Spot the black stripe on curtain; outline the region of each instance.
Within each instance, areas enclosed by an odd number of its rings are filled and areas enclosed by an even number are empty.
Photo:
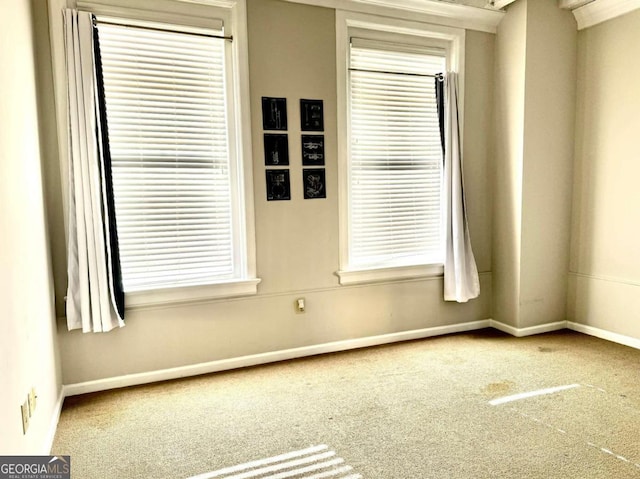
[[[444,107],[444,75],[440,73],[435,75],[435,88],[437,108],[438,114],[440,133],[441,143],[443,155],[443,160],[444,162],[445,146],[445,138]]]
[[[96,70],[97,96],[97,104],[99,116],[99,123],[96,128],[96,135],[102,147],[98,153],[102,161],[105,181],[104,185],[106,200],[104,216],[108,222],[108,238],[105,238],[106,247],[110,249],[112,280],[112,287],[116,310],[120,318],[124,320],[125,306],[125,299],[123,287],[115,211],[112,175],[112,163],[110,153],[103,74],[97,25],[95,17],[93,17],[93,36]]]

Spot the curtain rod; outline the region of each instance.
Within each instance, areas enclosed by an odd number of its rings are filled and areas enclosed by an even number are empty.
[[[391,74],[409,76],[425,77],[434,78],[442,78],[443,74],[442,73],[434,74],[423,74],[413,73],[401,72],[397,72],[378,70],[374,70],[355,68],[350,68],[347,70],[351,71],[364,72],[374,73]]]
[[[171,29],[139,25],[133,25],[122,23],[110,21],[100,20],[96,20],[94,16],[94,26],[97,23],[102,24],[118,26],[129,28],[138,28],[146,30],[162,32],[178,33],[197,36],[212,38],[222,39],[230,41],[233,41],[233,36],[225,36],[191,32],[188,31]]]

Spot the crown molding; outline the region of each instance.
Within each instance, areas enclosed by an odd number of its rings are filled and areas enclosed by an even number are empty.
[[[640,8],[640,0],[595,0],[590,3],[575,9],[572,11],[576,19],[578,26],[578,30],[584,29],[625,14]]]
[[[402,19],[481,31],[491,33],[496,33],[497,27],[506,12],[496,10],[462,5],[454,3],[432,0],[284,0],[288,2],[303,4],[361,13],[370,14]]]
[[[559,8],[564,9],[572,10],[580,7],[588,3],[595,1],[596,0],[558,0],[558,4]]]
[[[499,9],[503,9],[504,8],[512,3],[513,3],[517,0],[495,0],[494,3],[494,7]]]

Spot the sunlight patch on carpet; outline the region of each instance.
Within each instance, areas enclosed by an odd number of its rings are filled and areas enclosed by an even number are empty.
[[[489,401],[489,404],[494,406],[520,400],[538,396],[545,395],[553,394],[558,392],[576,388],[581,386],[578,384],[569,384],[571,385],[566,385],[521,393],[508,396],[502,397]]]
[[[361,479],[362,475],[353,473],[353,468],[345,464],[343,459],[337,456],[335,451],[329,449],[328,445],[317,445],[303,449],[252,461],[190,477],[189,479],[211,479],[215,478],[226,479],[284,479],[288,478],[309,479]]]
[[[590,384],[562,386],[534,392],[535,394],[526,393],[497,399],[499,405],[516,400],[550,395],[543,401],[522,401],[505,409],[514,412],[540,426],[564,435],[568,441],[580,443],[589,448],[612,459],[624,463],[636,473],[640,468],[640,446],[637,440],[637,432],[640,428],[640,413],[634,401],[619,391],[609,390]],[[565,396],[552,394],[573,388],[573,394]]]

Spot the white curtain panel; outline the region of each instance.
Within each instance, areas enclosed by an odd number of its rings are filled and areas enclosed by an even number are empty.
[[[444,300],[449,301],[465,302],[479,296],[480,288],[477,268],[471,245],[467,221],[463,181],[462,156],[460,140],[460,129],[458,111],[459,104],[458,85],[458,77],[456,73],[450,72],[445,75],[444,93],[445,117],[445,156],[444,177],[445,211],[445,234],[446,246],[444,270]]]
[[[66,305],[67,325],[69,330],[81,328],[85,332],[105,332],[125,325],[113,306],[110,284],[110,268],[107,262],[108,254],[105,240],[103,170],[99,153],[99,126],[96,96],[95,65],[91,14],[68,9],[64,13],[66,59],[68,78],[69,127],[68,256],[68,284]]]

